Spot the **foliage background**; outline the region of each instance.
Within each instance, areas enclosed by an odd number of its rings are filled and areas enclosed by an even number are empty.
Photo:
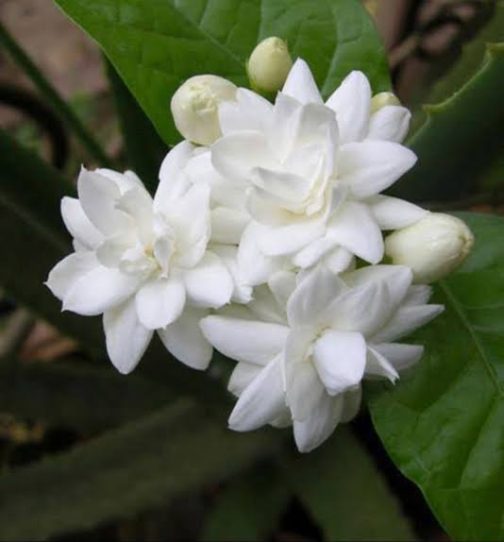
[[[0,350],[0,413],[2,474],[0,478],[0,540],[48,539],[235,540],[411,540],[443,538],[443,530],[456,540],[504,540],[504,405],[504,279],[503,222],[499,216],[502,190],[503,63],[503,1],[416,1],[365,2],[384,38],[389,61],[369,15],[357,0],[184,0],[56,0],[58,5],[101,45],[110,61],[103,61],[84,35],[61,17],[58,22],[92,53],[93,63],[81,65],[66,49],[68,34],[54,32],[52,55],[70,55],[64,66],[75,70],[67,89],[48,64],[39,70],[38,32],[26,33],[16,43],[12,15],[12,1],[0,2],[0,43],[6,76],[0,80],[1,119],[8,130],[0,131],[0,229],[2,246],[0,285],[5,289]],[[366,406],[356,422],[339,429],[329,442],[309,456],[298,456],[287,433],[267,430],[239,436],[226,430],[226,417],[231,405],[224,384],[228,361],[217,358],[209,375],[195,374],[176,363],[156,344],[133,376],[117,376],[106,360],[99,322],[62,313],[42,283],[53,264],[69,251],[69,240],[59,216],[59,198],[74,191],[71,181],[80,164],[135,168],[153,190],[160,159],[177,138],[168,113],[169,98],[182,79],[204,71],[222,74],[246,86],[244,62],[258,39],[275,34],[289,40],[291,51],[309,61],[326,96],[351,68],[366,71],[376,92],[393,87],[416,114],[410,143],[419,156],[419,166],[395,187],[395,193],[439,210],[462,210],[477,238],[476,250],[460,271],[436,287],[436,299],[447,306],[446,313],[413,338],[429,346],[423,362],[397,386],[369,385]],[[31,85],[19,85],[19,72]]]

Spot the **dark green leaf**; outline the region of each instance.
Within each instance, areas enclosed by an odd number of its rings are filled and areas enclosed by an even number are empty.
[[[66,124],[75,134],[83,146],[98,162],[101,167],[110,166],[110,161],[99,144],[82,123],[78,117],[68,105],[60,96],[56,90],[37,67],[19,46],[4,26],[0,22],[0,45],[5,47],[16,63],[22,68],[24,72],[31,80],[43,97],[55,110]]]
[[[482,67],[474,77],[452,97],[438,105],[425,107],[428,115],[426,122],[415,134],[409,143],[418,156],[418,164],[393,188],[391,194],[418,201],[452,201],[464,196],[474,186],[475,182],[482,173],[489,169],[502,149],[502,127],[504,123],[504,109],[502,105],[502,90],[504,86],[504,44],[489,45],[487,57]]]
[[[436,287],[434,301],[446,305],[446,312],[415,335],[415,339],[426,346],[425,355],[411,376],[403,380],[392,390],[373,390],[370,406],[376,428],[392,458],[404,473],[420,486],[437,516],[455,540],[502,540],[504,536],[504,501],[502,492],[504,476],[504,246],[504,219],[490,216],[462,214],[476,236],[475,250],[462,269]]]
[[[268,540],[286,507],[290,494],[286,484],[281,478],[277,469],[270,465],[263,464],[235,481],[231,481],[219,494],[205,524],[202,540],[211,542],[236,541],[259,541]]]
[[[201,410],[186,401],[166,408],[139,421],[82,445],[69,453],[46,460],[41,463],[5,474],[0,480],[0,540],[38,540],[79,529],[89,528],[100,522],[128,516],[153,506],[163,504],[179,492],[193,490],[210,483],[214,483],[250,464],[258,457],[271,453],[276,447],[276,441],[271,433],[238,434],[228,431],[223,420],[215,421],[205,417]]]
[[[59,209],[61,198],[66,194],[73,192],[72,186],[60,177],[58,173],[32,153],[24,149],[0,130],[0,227],[2,252],[3,256],[0,266],[0,285],[21,304],[25,305],[40,316],[58,327],[67,334],[81,341],[84,347],[99,355],[103,348],[102,335],[98,321],[61,313],[61,303],[54,298],[44,283],[51,268],[71,250],[70,237],[65,232]]]
[[[112,65],[107,60],[107,70],[114,95],[124,140],[126,147],[127,163],[141,178],[153,195],[158,183],[158,174],[162,161],[168,150],[149,119],[140,107]]]
[[[326,539],[331,541],[370,540],[416,540],[409,524],[400,511],[399,504],[389,490],[373,462],[347,427],[340,427],[329,441],[318,449],[305,456],[300,456],[290,462],[287,467],[287,479],[291,482],[298,497],[307,507],[324,532]]]
[[[260,39],[275,35],[288,41],[293,57],[301,56],[310,64],[324,95],[328,96],[350,70],[359,69],[367,73],[376,92],[389,88],[388,70],[384,51],[369,16],[358,0],[328,0],[320,3],[309,0],[148,0],[55,0],[58,5],[99,43],[167,143],[172,144],[181,139],[173,124],[169,110],[171,96],[182,81],[195,74],[210,73],[227,77],[239,85],[246,86],[245,62]]]
[[[127,378],[116,372],[111,365],[97,368],[74,363],[50,363],[22,364],[18,363],[3,364],[0,368],[0,411],[9,413],[21,418],[26,418],[52,424],[66,426],[84,431],[95,431],[115,426],[143,415],[173,400],[173,393],[163,385],[154,383],[136,375],[131,375]]]

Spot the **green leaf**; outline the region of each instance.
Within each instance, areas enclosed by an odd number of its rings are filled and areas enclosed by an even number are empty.
[[[151,122],[140,107],[110,62],[106,61],[107,71],[112,90],[115,98],[116,106],[126,148],[127,163],[140,177],[153,195],[158,185],[158,173],[163,159],[168,151],[167,147],[159,136]]]
[[[26,306],[70,336],[79,340],[85,348],[97,355],[103,352],[103,339],[99,324],[96,320],[84,319],[75,315],[61,312],[61,304],[50,292],[44,283],[51,268],[71,250],[70,239],[64,228],[59,209],[61,197],[74,191],[71,186],[53,169],[34,154],[24,149],[0,129],[0,223],[2,259],[0,267],[0,285],[21,304]]]
[[[372,389],[370,406],[375,426],[392,458],[404,474],[419,485],[437,516],[452,537],[457,540],[504,540],[504,501],[502,497],[504,474],[504,311],[504,220],[496,217],[472,214],[460,214],[475,233],[476,241],[474,252],[462,268],[435,288],[434,302],[445,304],[446,312],[414,336],[415,340],[426,346],[425,355],[411,376],[405,378],[393,389]]]
[[[269,539],[287,505],[290,493],[285,483],[281,478],[277,469],[271,465],[263,464],[236,480],[231,481],[220,493],[206,521],[203,534],[201,540],[210,542],[223,541],[261,541]]]
[[[172,144],[180,140],[169,112],[170,99],[178,86],[186,79],[195,74],[210,73],[226,77],[242,86],[246,86],[245,62],[257,43],[264,38],[275,35],[287,40],[293,57],[302,56],[310,65],[324,96],[328,96],[350,70],[359,69],[367,73],[376,92],[389,89],[388,68],[384,51],[370,17],[358,0],[328,0],[320,3],[309,0],[85,0],[55,0],[58,5],[99,43],[166,142]]]
[[[476,37],[464,45],[460,57],[451,69],[434,86],[430,91],[428,103],[437,103],[448,98],[464,85],[480,68],[485,56],[487,44],[502,41],[504,24],[504,0],[494,0],[489,3],[489,9],[492,9],[491,3],[494,11],[486,25],[479,31]]]
[[[347,427],[340,427],[329,441],[316,450],[305,456],[300,456],[290,462],[287,467],[286,474],[298,497],[305,505],[323,530],[326,540],[336,541],[341,540],[413,540],[417,538],[412,531],[410,525],[401,513],[398,502],[390,492],[375,465]]]
[[[84,147],[98,162],[103,167],[110,166],[110,162],[100,145],[83,124],[75,113],[61,97],[56,90],[8,32],[6,28],[0,23],[0,43],[9,53],[13,59],[30,79],[42,96],[54,109],[59,114],[61,118],[74,133]]]
[[[488,45],[488,52],[482,67],[475,76],[452,97],[438,105],[426,106],[427,120],[408,143],[418,156],[418,164],[390,191],[394,195],[418,201],[440,201],[455,200],[465,195],[474,185],[479,176],[490,167],[502,148],[502,126],[504,122],[504,109],[502,105],[502,88],[504,88],[504,44]]]
[[[0,365],[0,411],[9,413],[21,418],[26,418],[56,425],[66,426],[87,432],[96,431],[115,426],[139,417],[164,405],[174,398],[168,387],[147,380],[135,374],[126,378],[115,371],[110,365],[99,368],[68,362],[22,364],[14,362]]]
[[[39,540],[80,529],[89,528],[101,522],[132,515],[153,506],[163,504],[180,492],[198,489],[204,485],[214,483],[276,450],[277,442],[272,433],[238,434],[230,432],[223,421],[206,418],[201,410],[186,402],[181,402],[78,447],[69,453],[45,460],[41,463],[8,473],[0,478],[0,540]]]

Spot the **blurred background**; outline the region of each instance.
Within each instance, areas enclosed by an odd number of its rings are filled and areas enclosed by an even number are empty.
[[[33,81],[7,51],[5,43],[13,37],[116,163],[126,164],[125,151],[117,114],[117,94],[111,87],[103,58],[97,46],[56,8],[51,0],[0,0],[0,126],[24,146],[36,152],[70,178],[74,178],[82,162],[89,167],[101,165],[68,130],[34,86]],[[481,47],[502,33],[502,19],[493,1],[421,0],[364,0],[364,4],[373,17],[387,49],[395,90],[402,102],[417,111],[421,103],[444,97],[445,91],[437,82],[463,57],[468,72],[481,61]],[[193,540],[199,535],[206,509],[223,488],[216,486],[207,488],[199,494],[183,496],[150,512],[63,537],[54,540]],[[0,470],[25,465],[44,457],[68,449],[88,436],[63,424],[40,424],[10,408],[7,390],[0,384]],[[81,355],[77,345],[0,292],[0,358],[17,351],[22,362],[52,363],[58,359]],[[427,540],[447,540],[417,489],[397,472],[384,452],[364,413],[355,423],[354,430],[365,444],[375,451],[378,464],[391,488],[401,501],[404,513],[411,519],[420,538]],[[279,541],[322,540],[320,530],[301,503],[293,498],[286,503],[283,514],[276,523],[272,540]],[[498,198],[476,197],[460,206],[480,211],[502,212]],[[413,122],[419,122],[420,112]],[[160,144],[159,154],[165,151]]]

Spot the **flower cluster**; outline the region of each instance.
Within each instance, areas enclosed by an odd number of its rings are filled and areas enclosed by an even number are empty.
[[[161,167],[158,188],[153,199],[133,172],[81,171],[78,181],[78,199],[64,198],[61,207],[64,222],[73,237],[75,252],[56,265],[49,275],[48,286],[63,303],[63,308],[84,315],[102,315],[108,353],[117,370],[127,374],[139,363],[155,330],[170,353],[191,368],[206,369],[211,359],[213,347],[237,362],[228,387],[238,399],[229,421],[231,428],[243,432],[268,424],[281,427],[292,425],[298,449],[308,452],[327,439],[338,423],[350,420],[359,409],[363,378],[386,378],[393,382],[422,356],[422,346],[395,342],[436,316],[443,307],[429,304],[430,288],[421,282],[433,281],[456,266],[469,250],[473,236],[457,218],[439,234],[451,251],[449,263],[435,242],[435,270],[426,269],[422,250],[429,250],[431,214],[413,204],[381,194],[415,164],[415,154],[401,144],[408,129],[410,113],[389,93],[374,96],[364,73],[352,72],[324,103],[308,65],[300,58],[291,66],[283,62],[287,76],[273,103],[251,91],[214,76],[196,76],[182,85],[171,100],[174,120],[185,140],[170,151]],[[275,70],[263,69],[254,80],[258,83]],[[250,72],[268,50],[250,60]],[[424,244],[414,247],[407,239],[412,236]],[[275,59],[284,52],[273,41]],[[384,231],[397,230],[384,243]],[[453,243],[453,238],[462,239],[462,247]],[[384,265],[385,251],[392,258]]]

